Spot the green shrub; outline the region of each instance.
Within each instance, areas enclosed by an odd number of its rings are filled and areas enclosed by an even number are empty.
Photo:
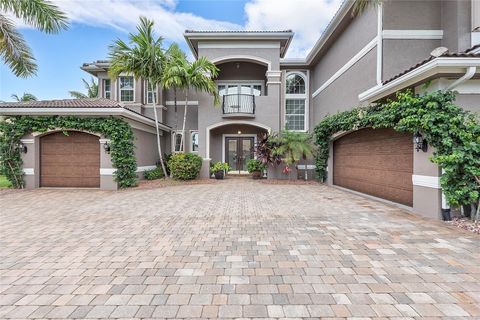
[[[228,163],[218,162],[217,162],[210,167],[210,172],[213,173],[221,171],[227,171],[231,170],[231,169]]]
[[[161,167],[157,167],[154,169],[144,171],[144,178],[147,180],[152,180],[159,179],[164,177],[163,171],[162,171]]]
[[[257,172],[261,172],[265,170],[266,168],[266,167],[261,161],[254,159],[252,159],[247,162],[247,171],[250,173]]]
[[[192,180],[198,177],[202,164],[202,158],[196,154],[188,153],[179,153],[172,155],[168,163],[171,173],[174,179],[181,180]]]

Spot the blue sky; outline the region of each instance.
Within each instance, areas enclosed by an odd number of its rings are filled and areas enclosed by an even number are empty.
[[[337,9],[341,0],[158,0],[52,0],[69,16],[71,28],[57,35],[47,35],[30,28],[17,21],[17,25],[34,52],[39,68],[37,76],[28,79],[16,78],[5,65],[0,64],[0,100],[10,101],[12,94],[32,93],[40,99],[54,99],[69,98],[68,90],[83,90],[81,78],[89,79],[90,76],[79,68],[82,63],[106,58],[108,54],[108,45],[116,38],[126,39],[128,32],[134,31],[139,15],[144,15],[155,21],[157,34],[166,38],[166,44],[177,41],[186,52],[190,52],[183,39],[182,34],[185,29],[220,30],[244,29],[249,30],[268,30],[293,29],[296,34],[287,57],[303,57],[319,36]]]

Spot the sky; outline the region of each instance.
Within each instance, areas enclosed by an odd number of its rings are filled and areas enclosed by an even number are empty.
[[[47,35],[31,28],[20,20],[14,21],[32,49],[38,65],[38,75],[25,79],[15,77],[4,64],[0,61],[0,101],[12,101],[11,94],[33,93],[38,99],[59,99],[70,98],[69,90],[85,91],[81,79],[90,79],[90,75],[79,68],[84,63],[108,58],[108,47],[117,37],[127,41],[129,32],[134,32],[139,16],[145,16],[155,21],[155,32],[165,38],[165,47],[174,41],[192,57],[183,37],[183,33],[186,29],[193,30],[280,30],[293,29],[295,35],[286,57],[291,58],[303,58],[313,46],[341,4],[342,0],[52,0],[69,18],[69,29],[55,35]]]

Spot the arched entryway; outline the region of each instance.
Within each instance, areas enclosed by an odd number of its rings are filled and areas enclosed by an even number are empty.
[[[262,124],[246,120],[239,120],[235,121],[226,121],[207,127],[207,157],[213,162],[219,161],[228,163],[233,170],[241,173],[246,172],[246,164],[249,160],[254,158],[254,149],[258,135],[270,131],[269,127]]]
[[[48,134],[40,137],[40,187],[87,187],[96,188],[100,187],[100,144],[98,136],[83,132],[75,131],[68,131],[66,135],[61,131]]]
[[[399,132],[392,129],[378,129],[366,128],[343,135],[333,142],[333,184],[384,199],[409,206],[413,206],[413,186],[412,182],[413,166],[413,150],[410,133]]]

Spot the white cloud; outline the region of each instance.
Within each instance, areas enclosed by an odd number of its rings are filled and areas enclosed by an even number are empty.
[[[177,0],[137,0],[133,1],[121,0],[52,0],[57,6],[67,14],[71,22],[97,26],[106,26],[126,31],[132,31],[138,23],[139,16],[145,16],[155,21],[155,28],[157,32],[168,40],[179,42],[183,42],[183,32],[187,29],[210,30],[216,29],[229,30],[241,29],[243,27],[238,25],[224,21],[206,19],[191,13],[175,12]]]
[[[343,0],[253,0],[245,5],[245,11],[247,18],[246,29],[251,30],[279,30],[292,29],[295,33],[294,38],[287,54],[289,58],[297,57],[301,58],[306,56],[340,6]]]

